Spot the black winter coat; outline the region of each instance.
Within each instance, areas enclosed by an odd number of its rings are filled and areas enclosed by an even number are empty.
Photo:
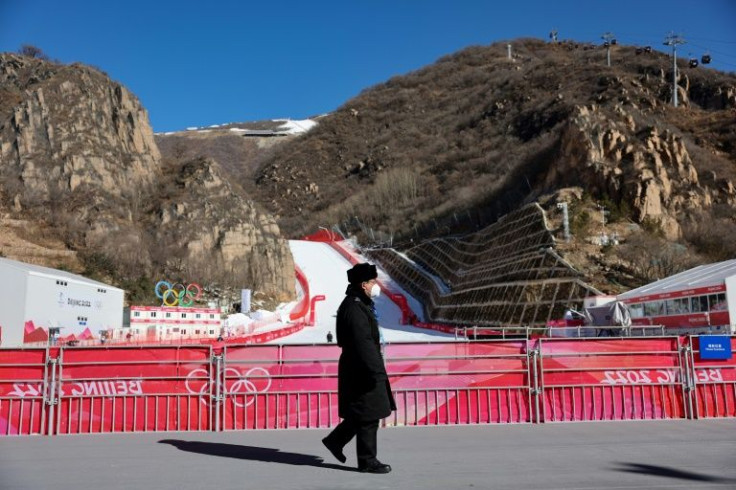
[[[338,401],[340,417],[364,421],[378,420],[387,417],[396,407],[380,349],[380,339],[377,320],[372,310],[373,302],[358,288],[350,285],[346,293],[346,297],[338,308],[336,325],[337,343],[342,349],[338,367]]]

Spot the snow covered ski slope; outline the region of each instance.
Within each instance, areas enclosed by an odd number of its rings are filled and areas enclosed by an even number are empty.
[[[308,280],[311,296],[324,295],[327,299],[316,303],[315,326],[309,326],[292,335],[274,340],[270,343],[288,344],[301,343],[326,343],[327,332],[335,333],[335,314],[344,297],[347,284],[347,276],[346,271],[353,266],[328,244],[321,242],[291,240],[290,246],[295,262],[301,269]],[[376,301],[382,335],[385,342],[418,341],[447,341],[455,338],[451,335],[406,325],[401,325],[401,310],[383,293]],[[417,302],[394,284],[390,284],[396,291],[404,294],[412,307],[417,311]],[[379,269],[379,279],[391,283],[383,271]]]

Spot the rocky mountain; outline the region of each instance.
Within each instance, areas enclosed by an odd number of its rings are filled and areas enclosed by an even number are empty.
[[[166,277],[179,281],[197,281],[223,286],[252,287],[283,300],[294,297],[293,260],[273,217],[259,210],[237,187],[230,184],[215,161],[197,158],[173,162],[161,157],[143,106],[127,89],[98,70],[78,64],[63,65],[36,58],[0,53],[0,206],[3,231],[19,240],[2,240],[0,252],[9,257],[42,262],[63,256],[67,260],[43,265],[77,268],[132,288],[135,284],[152,294],[151,281]],[[25,255],[31,244],[66,249],[57,254]]]
[[[612,66],[606,66],[605,48],[574,42],[548,43],[531,39],[513,40],[513,58],[507,59],[506,43],[470,48],[441,59],[434,64],[368,89],[322,120],[320,125],[303,137],[278,147],[258,172],[253,195],[271,208],[288,234],[302,234],[321,226],[336,226],[344,232],[361,234],[365,243],[392,240],[394,244],[477,230],[527,203],[543,202],[559,239],[563,238],[562,215],[556,204],[567,201],[572,236],[566,253],[597,287],[609,291],[625,283],[648,280],[694,263],[736,256],[736,188],[736,76],[679,62],[677,84],[680,106],[672,106],[672,59],[665,54],[621,45],[612,46]],[[678,263],[670,269],[651,272],[634,258],[644,251],[641,262]],[[677,258],[650,257],[651,250],[663,250]]]
[[[683,208],[700,208],[713,202],[732,203],[736,156],[736,130],[732,122],[736,105],[736,77],[709,70],[688,68],[683,60],[678,80],[681,107],[671,107],[671,59],[660,53],[636,55],[634,47],[613,46],[613,66],[605,67],[605,52],[595,46],[569,42],[553,44],[532,40],[514,42],[515,57],[507,60],[505,44],[469,48],[423,69],[372,88],[347,103],[301,140],[280,147],[256,178],[264,193],[280,197],[273,211],[279,213],[288,230],[298,226],[289,220],[308,211],[315,214],[314,222],[337,223],[355,215],[375,228],[390,227],[397,233],[429,221],[488,204],[505,210],[561,186],[579,185],[597,197],[631,205],[637,223],[648,218],[660,221],[669,237],[677,237]],[[385,180],[395,186],[404,181],[407,206],[382,205]],[[371,201],[374,210],[359,209],[358,201]]]

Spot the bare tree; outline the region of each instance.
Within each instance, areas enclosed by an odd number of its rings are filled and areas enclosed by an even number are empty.
[[[44,60],[49,60],[49,57],[39,48],[35,46],[27,44],[22,44],[18,51],[18,54],[29,57]]]
[[[645,281],[652,281],[662,279],[690,268],[697,264],[697,258],[683,245],[669,242],[659,237],[643,233],[632,236],[625,244],[620,247],[619,256],[630,264],[633,273]]]

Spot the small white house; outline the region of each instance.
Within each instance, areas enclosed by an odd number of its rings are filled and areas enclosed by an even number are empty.
[[[222,329],[221,312],[219,308],[200,308],[156,306],[130,306],[130,326],[117,329],[112,332],[111,339],[116,342],[121,341],[137,341],[164,342],[190,338],[215,338],[221,335]]]
[[[124,293],[121,289],[68,272],[12,260],[0,257],[0,347],[17,347],[27,344],[36,345],[49,342],[49,335],[62,339],[85,339],[99,337],[100,332],[122,327]]]

